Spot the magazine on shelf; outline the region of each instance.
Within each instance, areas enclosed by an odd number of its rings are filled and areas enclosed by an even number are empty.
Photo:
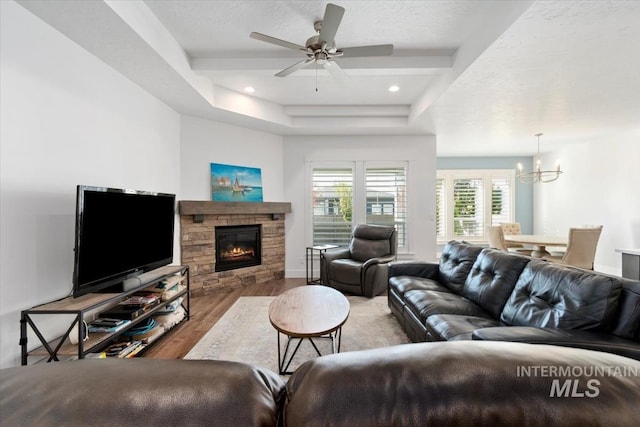
[[[162,293],[174,287],[182,282],[185,278],[185,276],[179,275],[174,275],[176,276],[171,276],[165,279],[153,286],[146,289],[146,291],[158,293]]]
[[[141,340],[144,345],[148,345],[150,344],[165,333],[166,331],[163,327],[159,326],[155,329],[155,333],[152,334],[142,339]]]
[[[134,357],[146,347],[147,346],[142,344],[138,346],[133,350],[125,356],[122,358],[132,358]]]
[[[131,341],[129,342],[120,342],[112,345],[108,347],[105,351],[107,357],[111,357],[126,358],[130,354],[135,351],[142,346],[142,342],[138,341]]]
[[[148,311],[152,306],[146,305],[141,306],[131,304],[133,305],[119,305],[99,314],[100,317],[105,317],[123,319],[127,319],[132,320],[140,316]]]
[[[104,318],[100,318],[95,320],[88,324],[88,332],[103,332],[110,333],[117,332],[122,329],[126,327],[132,320],[120,319],[116,319],[121,322],[114,322],[110,323],[104,321]]]
[[[148,305],[150,306],[158,304],[160,302],[160,298],[155,293],[151,292],[142,292],[131,295],[127,298],[118,304],[123,306],[130,305]]]

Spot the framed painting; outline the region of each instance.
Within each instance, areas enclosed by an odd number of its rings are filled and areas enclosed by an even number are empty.
[[[261,169],[257,168],[224,164],[210,163],[211,185],[211,201],[257,202],[262,202],[263,198],[261,174]]]

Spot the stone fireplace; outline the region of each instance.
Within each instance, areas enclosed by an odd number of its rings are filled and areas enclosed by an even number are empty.
[[[267,282],[284,278],[285,240],[284,216],[292,211],[290,203],[268,202],[261,203],[237,202],[180,201],[179,206],[181,234],[181,264],[190,266],[190,275],[191,291],[194,296],[244,287],[250,284]],[[233,258],[246,260],[252,257],[251,265],[235,265],[239,268],[228,269],[218,265],[221,259],[221,252],[231,250],[225,259]],[[234,253],[227,231],[239,232],[239,244]],[[259,236],[259,247],[251,249],[247,241],[254,236],[257,228]],[[216,228],[225,235],[216,238]],[[226,241],[222,248],[216,244],[222,239]],[[253,231],[248,232],[251,227]]]

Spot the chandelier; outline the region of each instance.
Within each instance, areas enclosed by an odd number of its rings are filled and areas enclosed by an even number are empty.
[[[518,171],[517,176],[522,183],[532,184],[535,183],[548,183],[557,180],[562,172],[560,168],[560,164],[558,163],[555,170],[543,170],[541,166],[539,142],[540,144],[540,138],[543,134],[541,133],[536,134],[538,147],[537,150],[537,154],[535,158],[535,170],[530,172],[523,172],[523,165],[518,162]]]

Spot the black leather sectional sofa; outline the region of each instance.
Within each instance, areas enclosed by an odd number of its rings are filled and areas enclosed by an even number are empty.
[[[581,269],[563,266],[524,256],[454,241],[445,245],[439,263],[413,262],[398,262],[390,264],[388,297],[389,307],[413,342],[430,341],[475,340],[506,341],[560,345],[609,352],[640,360],[640,282],[615,277]]]
[[[214,360],[158,360],[148,359],[84,360],[16,367],[0,370],[0,421],[3,426],[171,426],[269,427],[358,426],[376,427],[399,426],[599,426],[636,427],[640,422],[640,362],[608,353],[544,345],[468,341],[410,344],[364,351],[341,353],[317,358],[302,364],[286,382],[270,370],[233,362]],[[600,371],[593,367],[608,367]]]

